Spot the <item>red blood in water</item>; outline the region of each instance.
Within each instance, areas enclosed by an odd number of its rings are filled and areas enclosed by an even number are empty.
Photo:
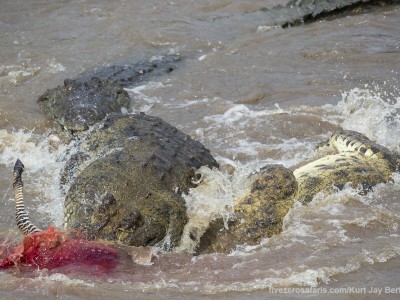
[[[79,237],[75,238],[71,237],[67,232],[60,231],[53,227],[47,229],[40,232],[30,234],[25,236],[22,241],[0,264],[0,269],[4,269],[16,265],[30,266],[41,269],[44,268],[51,270],[56,269],[61,269],[69,273],[74,272],[74,270],[87,271],[101,273],[107,273],[113,270],[117,266],[118,260],[118,254],[116,248],[99,242],[89,241]]]

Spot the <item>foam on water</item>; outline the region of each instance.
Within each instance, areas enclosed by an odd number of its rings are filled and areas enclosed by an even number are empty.
[[[124,88],[134,100],[132,104],[132,112],[143,112],[148,113],[155,104],[162,102],[162,99],[158,97],[154,97],[146,95],[147,90],[157,89],[165,87],[164,83],[158,82],[151,82],[146,84],[134,87],[135,88]]]
[[[61,72],[67,71],[66,70],[65,66],[58,62],[57,62],[55,58],[51,58],[51,59],[46,60],[46,63],[48,67],[48,72],[54,74]]]
[[[231,176],[216,169],[211,171],[208,167],[201,167],[197,173],[201,175],[201,184],[196,188],[192,189],[188,195],[184,195],[186,203],[189,221],[185,227],[182,239],[180,244],[175,251],[180,252],[192,252],[198,243],[201,236],[206,230],[210,222],[218,217],[223,217],[225,221],[228,219],[233,210],[234,201],[249,187],[250,182],[246,180],[250,173],[249,167],[235,163],[237,176]]]
[[[37,271],[42,273],[37,277],[37,281],[38,280],[45,282],[45,283],[49,281],[64,284],[62,285],[79,286],[85,286],[94,287],[94,284],[83,280],[71,278],[64,274],[56,273],[51,274],[47,274],[46,270]]]
[[[30,57],[29,53],[25,53],[22,50],[18,55],[18,60],[16,64],[6,64],[0,65],[0,84],[3,80],[15,85],[19,85],[32,79],[38,76],[42,72],[46,73],[46,72],[54,74],[63,72],[67,69],[61,63],[57,62],[55,58],[47,59],[43,65],[39,65],[38,63],[33,61]]]
[[[25,196],[29,199],[31,194],[35,195],[34,201],[36,205],[36,210],[51,218],[43,222],[45,224],[53,224],[57,226],[61,226],[63,218],[63,202],[59,184],[60,174],[60,169],[63,164],[60,159],[64,154],[66,147],[60,144],[53,148],[50,143],[58,143],[57,137],[52,135],[40,135],[30,131],[22,131],[24,130],[14,131],[0,130],[0,138],[2,142],[0,149],[0,163],[10,170],[10,185],[12,181],[12,172],[15,161],[19,159],[25,164],[25,170],[23,178],[25,185]],[[34,210],[31,206],[28,210]],[[9,198],[14,198],[11,194]]]
[[[378,86],[374,86],[369,89],[367,85],[365,88],[355,88],[347,92],[342,93],[342,100],[336,105],[344,118],[342,125],[343,129],[348,129],[357,131],[363,133],[373,140],[379,143],[398,151],[400,150],[400,145],[398,138],[400,135],[400,94],[388,93],[383,90]]]
[[[220,123],[236,128],[242,128],[246,126],[253,118],[258,118],[259,121],[263,121],[267,117],[271,115],[284,113],[290,111],[285,111],[280,108],[278,104],[274,104],[276,109],[270,110],[253,111],[243,104],[237,104],[227,110],[224,114],[220,115],[209,116],[204,118],[207,121],[212,121]]]
[[[24,82],[29,80],[34,77],[38,74],[41,68],[37,66],[29,66],[28,63],[24,62],[20,65],[0,65],[0,80],[5,79],[15,85],[18,85]]]
[[[218,145],[218,149],[226,155],[234,160],[240,160],[248,162],[264,160],[270,163],[280,163],[288,166],[299,162],[313,150],[315,146],[312,141],[302,140],[290,133],[286,136],[282,136],[283,131],[279,127],[281,125],[279,120],[287,115],[290,120],[291,116],[298,117],[299,115],[291,110],[281,109],[277,104],[271,109],[265,109],[261,110],[253,109],[243,104],[234,104],[222,114],[213,115],[204,117],[204,123],[208,127],[196,129],[196,133],[199,137],[203,137],[207,144]],[[320,139],[322,138],[313,136],[312,139]]]

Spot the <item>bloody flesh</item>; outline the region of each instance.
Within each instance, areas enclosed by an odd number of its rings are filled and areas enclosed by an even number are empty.
[[[116,248],[100,242],[89,241],[81,237],[74,237],[69,233],[58,230],[54,227],[50,227],[40,232],[36,232],[26,235],[18,246],[7,255],[0,264],[0,269],[5,269],[14,266],[27,266],[41,269],[45,268],[49,270],[57,269],[61,269],[68,272],[73,272],[74,269],[85,270],[103,273],[112,271],[117,265],[118,261],[118,254]]]

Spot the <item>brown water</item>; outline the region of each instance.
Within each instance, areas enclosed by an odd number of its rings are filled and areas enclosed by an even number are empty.
[[[2,202],[0,236],[16,240],[20,238],[14,224],[14,208],[10,173],[15,160],[18,156],[26,165],[25,188],[31,217],[42,227],[62,223],[62,196],[57,182],[67,145],[50,151],[48,145],[55,140],[48,130],[55,125],[40,112],[36,99],[45,91],[90,68],[130,57],[136,61],[171,53],[180,53],[185,60],[174,72],[127,91],[133,96],[132,111],[142,111],[162,118],[204,143],[221,164],[221,171],[203,170],[205,181],[186,199],[191,220],[188,226],[200,227],[218,214],[228,214],[233,201],[245,188],[247,175],[267,163],[280,163],[289,167],[311,157],[314,146],[340,127],[359,131],[393,150],[400,151],[400,93],[398,84],[400,77],[400,6],[382,7],[370,13],[286,29],[268,27],[269,22],[245,13],[287,2],[230,0],[210,1],[54,1],[38,0],[26,1],[2,0],[0,14],[0,186]],[[40,271],[27,275],[10,272],[0,273],[0,299],[25,299],[40,298],[83,299],[231,298],[242,299],[296,298],[336,297],[351,299],[377,296],[379,292],[387,298],[396,298],[400,292],[400,206],[399,202],[400,176],[396,175],[393,183],[377,187],[374,192],[362,198],[349,188],[332,195],[319,195],[308,207],[296,206],[288,214],[282,234],[265,240],[257,247],[241,247],[229,255],[206,255],[193,258],[188,252],[192,246],[184,237],[177,253],[147,252],[138,264],[126,259],[115,273],[107,277],[63,275]],[[277,290],[277,288],[304,288],[291,290]]]

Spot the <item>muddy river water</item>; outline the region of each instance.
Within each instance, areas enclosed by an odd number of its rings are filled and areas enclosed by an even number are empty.
[[[0,14],[0,239],[20,240],[14,219],[15,209],[11,184],[13,163],[19,157],[26,165],[25,182],[26,202],[31,216],[41,227],[62,225],[63,196],[59,187],[59,176],[66,145],[50,146],[56,127],[40,110],[36,100],[45,90],[54,87],[86,70],[114,62],[141,61],[172,54],[182,56],[182,63],[172,72],[127,89],[132,99],[131,112],[143,112],[160,117],[204,144],[221,165],[220,170],[201,170],[204,176],[203,184],[185,198],[192,226],[223,213],[244,190],[247,176],[269,162],[291,167],[312,156],[315,146],[338,128],[356,130],[395,151],[400,151],[400,5],[381,5],[368,12],[282,29],[261,13],[286,0],[223,0],[207,1],[99,0],[29,1],[1,0]],[[366,197],[349,188],[330,195],[320,194],[307,206],[295,205],[286,217],[282,234],[265,239],[255,247],[239,247],[229,255],[214,254],[192,257],[186,237],[174,253],[164,253],[156,248],[122,258],[121,266],[110,275],[66,274],[37,270],[27,274],[14,271],[0,272],[0,299],[187,299],[271,299],[275,298],[312,299],[319,297],[349,299],[385,295],[388,299],[400,296],[400,175],[395,174],[393,183],[378,186]]]

